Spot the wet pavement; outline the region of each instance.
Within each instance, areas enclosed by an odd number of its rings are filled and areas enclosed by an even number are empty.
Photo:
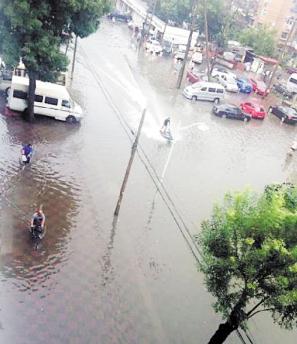
[[[1,246],[0,274],[1,282],[0,307],[0,343],[7,343],[188,343],[206,343],[219,324],[221,318],[211,309],[212,297],[206,292],[203,282],[203,275],[197,272],[196,262],[187,244],[188,234],[198,234],[200,222],[210,214],[214,202],[219,201],[227,191],[251,187],[260,191],[268,183],[287,180],[296,181],[296,157],[285,159],[288,148],[296,136],[296,128],[281,123],[271,115],[263,121],[240,122],[218,118],[210,114],[212,103],[187,101],[175,88],[176,70],[170,58],[150,56],[131,48],[128,29],[123,25],[104,22],[98,32],[79,42],[78,57],[72,89],[73,96],[85,109],[86,117],[82,124],[74,126],[48,119],[38,119],[32,126],[17,117],[0,116],[0,196]],[[258,317],[251,322],[249,334],[255,343],[296,343],[296,332],[282,331],[266,317]],[[113,213],[134,137],[131,131],[136,131],[142,109],[145,105],[148,109],[140,141],[139,154],[135,159],[117,224],[113,220]],[[35,248],[28,235],[28,223],[35,207],[42,203],[47,219],[47,233],[41,244]],[[23,168],[18,164],[20,145],[24,142],[32,142],[35,151],[31,165]],[[171,117],[174,142],[169,145],[159,134],[159,129],[168,113]],[[235,333],[228,339],[228,343],[241,343]]]

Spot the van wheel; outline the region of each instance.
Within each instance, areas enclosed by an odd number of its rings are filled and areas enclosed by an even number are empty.
[[[191,98],[193,101],[197,101],[197,96],[192,96],[192,98]]]
[[[69,123],[76,123],[76,118],[74,116],[70,115],[66,118],[66,122]]]
[[[5,91],[6,98],[7,97],[9,97],[9,95],[11,87],[7,87]]]
[[[217,104],[221,101],[220,100],[219,98],[215,98],[214,101],[215,104]]]

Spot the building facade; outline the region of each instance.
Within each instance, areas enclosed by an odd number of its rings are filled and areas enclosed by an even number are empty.
[[[294,22],[296,21],[297,17],[297,9],[296,0],[259,0],[257,13],[256,17],[255,24],[265,25],[268,27],[276,30],[278,39],[280,45],[285,44],[290,40],[293,39],[292,35],[295,28]]]

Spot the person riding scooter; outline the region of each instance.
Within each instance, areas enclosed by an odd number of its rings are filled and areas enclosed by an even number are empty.
[[[40,237],[43,233],[44,232],[45,220],[45,216],[43,212],[41,207],[39,208],[37,208],[35,213],[34,213],[32,217],[30,226],[31,228],[31,232],[33,235],[36,234]]]
[[[32,156],[33,150],[33,149],[31,144],[26,144],[25,146],[24,144],[21,152],[23,157],[22,160],[23,162],[28,164],[28,162],[29,164]]]

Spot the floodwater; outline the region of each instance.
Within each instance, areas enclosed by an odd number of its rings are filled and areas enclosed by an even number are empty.
[[[175,88],[176,68],[170,58],[152,56],[135,50],[131,45],[128,29],[122,24],[104,22],[98,32],[79,42],[76,70],[72,86],[72,95],[84,108],[86,116],[81,125],[69,125],[49,119],[38,119],[32,126],[16,116],[0,116],[0,216],[1,226],[0,279],[1,283],[0,306],[0,343],[138,343],[206,343],[222,319],[210,308],[213,300],[203,286],[203,275],[197,271],[195,256],[200,257],[189,236],[198,233],[201,221],[209,216],[214,203],[221,200],[225,192],[250,187],[260,191],[270,182],[296,181],[296,156],[286,160],[286,153],[296,134],[296,128],[282,124],[271,115],[263,121],[240,122],[215,118],[210,113],[213,104],[187,101]],[[281,331],[268,317],[263,316],[251,321],[249,335],[253,342],[263,344],[296,343],[296,332]],[[147,110],[138,150],[124,197],[118,221],[114,221],[113,214],[135,133],[144,106]],[[28,224],[35,207],[41,204],[45,207],[47,235],[37,248],[31,241],[28,232]],[[35,151],[31,165],[23,168],[19,165],[20,145],[25,142],[32,142]],[[164,118],[171,115],[174,140],[170,145],[158,134]],[[228,343],[241,343],[235,333],[228,339]]]

